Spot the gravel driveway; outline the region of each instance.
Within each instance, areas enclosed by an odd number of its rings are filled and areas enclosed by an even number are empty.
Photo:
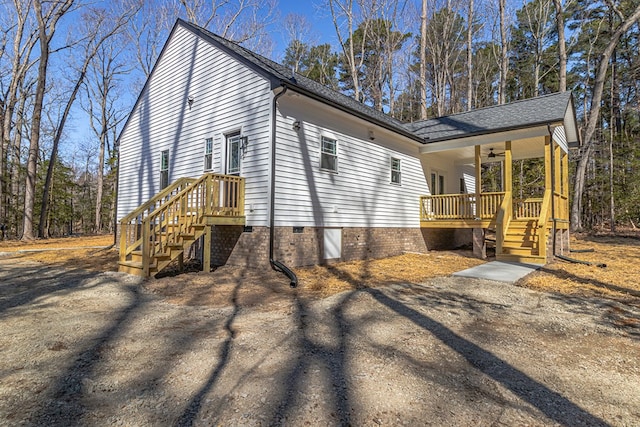
[[[232,290],[232,305],[216,307],[171,304],[144,289],[134,277],[116,273],[94,273],[0,260],[0,425],[162,426],[259,425],[640,425],[640,338],[614,328],[607,320],[613,304],[602,300],[561,297],[495,282],[458,278],[440,278],[421,285],[399,285],[341,293],[325,299],[308,299],[289,291],[263,305],[242,306],[234,295],[249,284],[239,281]]]

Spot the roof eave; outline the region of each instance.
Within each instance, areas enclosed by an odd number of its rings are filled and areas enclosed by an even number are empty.
[[[400,127],[396,127],[355,110],[341,104],[335,102],[311,91],[307,90],[291,81],[283,80],[281,79],[276,87],[287,87],[288,89],[330,106],[344,112],[357,117],[368,122],[405,137],[421,145],[425,142],[423,138]]]

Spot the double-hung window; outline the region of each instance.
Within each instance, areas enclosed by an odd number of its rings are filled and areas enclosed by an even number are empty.
[[[169,183],[169,150],[165,150],[161,152],[160,169],[160,188],[161,190],[167,187]]]
[[[321,139],[321,149],[320,168],[324,170],[336,172],[338,171],[338,169],[337,140],[322,136]]]
[[[397,158],[392,157],[391,160],[390,167],[391,165],[391,183],[396,184],[401,184],[401,160]]]
[[[205,140],[204,159],[204,171],[208,171],[212,170],[213,164],[212,151],[213,153],[213,138],[208,138]]]

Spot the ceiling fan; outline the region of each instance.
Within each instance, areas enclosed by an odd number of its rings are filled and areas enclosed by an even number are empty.
[[[494,150],[493,152],[494,148],[490,148],[489,151],[488,158],[495,158],[497,156],[504,156],[505,154],[504,152],[500,153],[495,153]]]

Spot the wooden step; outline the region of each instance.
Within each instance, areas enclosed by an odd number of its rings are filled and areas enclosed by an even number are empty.
[[[524,263],[539,264],[543,265],[546,264],[546,258],[536,255],[523,255],[501,254],[496,254],[496,260],[506,262],[517,262]]]
[[[509,255],[538,255],[538,250],[533,248],[523,247],[505,247],[503,244],[502,249],[502,254]]]
[[[514,239],[504,239],[503,242],[503,247],[512,247],[533,248],[535,245],[537,248],[537,242],[535,241],[530,240]]]

